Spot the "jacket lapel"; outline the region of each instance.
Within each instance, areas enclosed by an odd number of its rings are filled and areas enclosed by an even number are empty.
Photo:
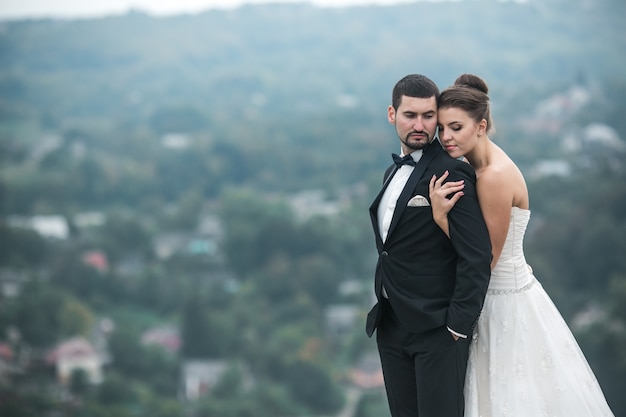
[[[437,144],[431,143],[425,150],[419,161],[410,176],[405,186],[398,199],[387,236],[389,237],[392,233],[408,203],[412,196],[416,186],[429,164],[435,156],[442,148]]]
[[[395,174],[398,170],[398,166],[392,165],[385,172],[385,177],[383,185],[381,189],[376,197],[372,203],[369,210],[372,224],[376,239],[376,244],[378,248],[381,248],[383,243],[378,224],[378,208],[381,199],[389,183]]]

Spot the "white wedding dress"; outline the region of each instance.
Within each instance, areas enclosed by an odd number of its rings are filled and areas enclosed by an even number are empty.
[[[466,417],[598,417],[613,416],[597,381],[574,337],[561,315],[526,263],[523,251],[523,238],[530,216],[530,211],[513,207],[509,231],[500,259],[493,270],[484,306],[473,336],[470,351],[465,391]]]

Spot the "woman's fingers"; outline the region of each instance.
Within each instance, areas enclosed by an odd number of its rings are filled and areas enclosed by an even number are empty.
[[[432,176],[429,183],[429,193],[431,198],[436,195],[439,196],[444,196],[446,197],[454,193],[460,192],[464,187],[464,180],[444,182],[445,179],[449,176],[449,172],[446,170],[441,177],[437,178],[435,174]],[[455,203],[462,196],[462,192],[458,197],[455,193]]]
[[[449,201],[451,204],[451,206],[453,206],[457,203],[456,202],[465,194],[461,191],[454,193],[450,199],[449,197]]]
[[[456,182],[449,182],[444,184],[440,189],[446,195],[460,191],[464,188],[464,184],[463,181],[458,181]]]
[[[444,180],[448,177],[449,173],[448,170],[446,170],[439,179],[436,180],[435,185],[438,189],[440,187],[444,184]]]
[[[433,175],[430,180],[429,185],[429,193],[432,195],[434,191],[436,179],[437,179],[436,175]]]

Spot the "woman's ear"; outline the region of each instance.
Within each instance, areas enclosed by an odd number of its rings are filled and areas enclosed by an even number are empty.
[[[479,124],[477,134],[479,137],[486,133],[487,123],[488,122],[484,119],[482,119]]]

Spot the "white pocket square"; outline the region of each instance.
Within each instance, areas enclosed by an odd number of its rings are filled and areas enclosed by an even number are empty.
[[[407,204],[407,206],[412,207],[421,207],[430,206],[429,202],[428,202],[427,198],[421,195],[415,195]]]

